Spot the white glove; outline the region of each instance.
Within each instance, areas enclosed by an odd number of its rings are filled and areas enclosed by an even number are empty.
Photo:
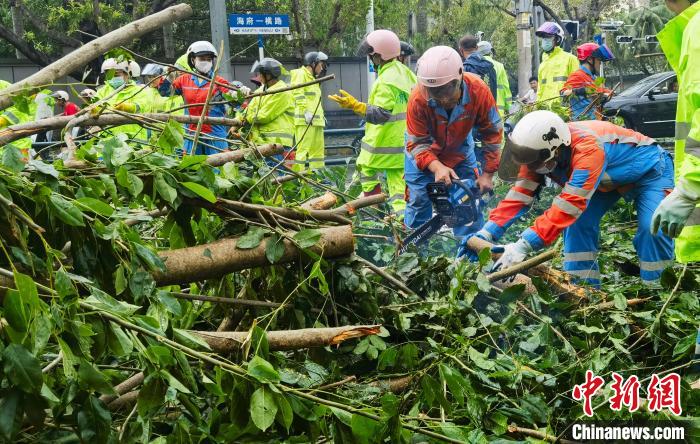
[[[681,180],[670,194],[664,198],[655,211],[652,217],[651,233],[655,236],[659,229],[668,237],[675,238],[679,236],[691,214],[696,210],[696,206],[700,201],[700,193],[694,193],[693,187],[684,187],[684,182]]]
[[[250,95],[251,91],[252,90],[248,87],[244,85],[241,85],[238,89],[246,96]]]
[[[516,242],[507,244],[507,245],[493,247],[492,252],[497,253],[502,251],[502,254],[493,266],[490,271],[494,272],[498,270],[506,269],[524,260],[528,253],[534,249],[532,247],[525,239],[521,238]],[[507,282],[514,280],[514,276],[503,280]]]
[[[305,120],[307,125],[311,124],[313,120],[314,115],[310,111],[306,111],[304,114]]]

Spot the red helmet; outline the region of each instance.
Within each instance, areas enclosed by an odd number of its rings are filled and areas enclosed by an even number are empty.
[[[577,56],[578,60],[583,62],[590,57],[601,59],[603,61],[609,61],[614,59],[614,56],[606,44],[601,46],[595,43],[589,43],[591,42],[580,45],[577,49]]]

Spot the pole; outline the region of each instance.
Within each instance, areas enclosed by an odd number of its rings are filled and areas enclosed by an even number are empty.
[[[370,0],[369,7],[366,18],[366,29],[367,35],[374,30],[374,0]],[[371,61],[369,57],[367,57],[367,85],[368,97],[375,79],[375,74],[373,71]]]
[[[533,72],[532,59],[532,39],[531,35],[532,21],[532,9],[531,0],[519,0],[516,9],[516,33],[518,56],[518,96],[522,97],[527,93],[529,86],[529,79]]]
[[[15,35],[22,37],[24,33],[23,21],[20,9],[21,4],[21,0],[10,1],[11,11],[11,16],[13,32]],[[19,50],[15,49],[16,59],[22,59],[26,57],[22,54]]]
[[[223,52],[218,56],[221,60],[219,67],[219,75],[228,80],[233,80],[233,75],[230,60],[229,29],[226,8],[226,2],[219,0],[209,0],[211,33],[212,37],[212,43],[215,48],[219,48],[223,40]]]
[[[264,57],[264,39],[262,34],[258,34],[257,39],[258,37],[258,42],[259,58],[261,61]]]

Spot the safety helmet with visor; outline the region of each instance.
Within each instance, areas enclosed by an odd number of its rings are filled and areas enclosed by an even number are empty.
[[[391,31],[382,29],[370,32],[363,40],[360,44],[357,51],[357,55],[361,57],[379,55],[384,62],[399,57],[401,53],[401,43],[397,35]]]

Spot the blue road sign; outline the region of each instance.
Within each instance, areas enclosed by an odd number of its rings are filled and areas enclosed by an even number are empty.
[[[241,14],[231,13],[229,17],[230,34],[238,35],[249,34],[289,34],[289,16],[286,14]]]

